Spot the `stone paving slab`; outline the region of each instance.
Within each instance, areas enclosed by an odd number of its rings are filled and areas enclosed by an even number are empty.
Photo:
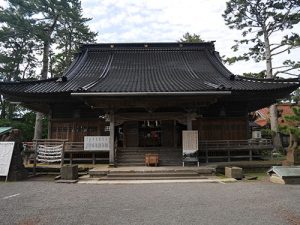
[[[211,179],[207,178],[209,179],[186,179],[166,180],[112,180],[108,181],[102,180],[94,180],[96,179],[90,180],[80,180],[79,179],[78,184],[148,184],[167,183],[221,183],[223,184],[228,183],[232,183],[237,181],[237,180],[232,178],[220,179]]]

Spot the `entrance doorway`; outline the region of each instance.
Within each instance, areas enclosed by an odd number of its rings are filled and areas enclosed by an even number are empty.
[[[140,121],[138,122],[139,136],[139,147],[160,147],[162,144],[162,139],[161,141],[162,134],[161,125],[161,121],[155,120],[151,121],[147,120],[148,121]]]

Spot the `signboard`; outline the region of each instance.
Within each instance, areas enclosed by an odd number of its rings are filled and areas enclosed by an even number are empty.
[[[198,161],[198,131],[190,130],[185,130],[187,131],[182,131],[183,155],[183,161]]]
[[[7,178],[9,171],[10,165],[13,152],[15,142],[0,142],[0,176],[6,176]]]
[[[109,151],[110,149],[110,136],[85,136],[84,139],[84,150],[88,150],[103,151]]]

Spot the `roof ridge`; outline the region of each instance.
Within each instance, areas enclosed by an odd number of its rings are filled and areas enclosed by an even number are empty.
[[[150,42],[146,43],[140,42],[142,43],[102,43],[86,44],[82,44],[80,48],[82,52],[86,49],[101,50],[107,50],[109,49],[117,51],[123,50],[127,51],[138,50],[172,50],[176,49],[177,50],[181,49],[188,50],[200,50],[206,49],[215,50],[214,42],[189,43],[177,42]]]
[[[235,75],[226,68],[220,60],[213,52],[215,52],[216,51],[210,52],[207,50],[205,50],[205,54],[207,55],[207,59],[211,62],[212,65],[221,75],[222,76],[230,80],[233,80],[235,76]],[[213,60],[216,59],[218,60]],[[223,73],[225,72],[226,74]]]
[[[71,77],[75,77],[74,76],[82,66],[82,64],[86,61],[88,53],[88,49],[86,49],[84,53],[81,57],[78,57],[81,59],[78,59],[78,63],[75,63],[72,68],[70,68],[69,72],[68,70],[66,74],[64,74],[64,76],[68,76],[68,79],[73,78]]]
[[[115,55],[111,54],[110,55],[107,61],[107,62],[103,71],[98,78],[94,81],[87,84],[82,87],[78,88],[81,90],[87,90],[91,88],[97,84],[102,78],[105,78],[108,73],[111,66],[113,60],[113,56]]]
[[[26,80],[16,81],[12,81],[6,82],[8,81],[2,82],[0,82],[0,84],[10,85],[23,84],[28,84],[32,83],[33,84],[46,82],[53,81],[57,81],[55,80],[59,79],[59,77],[53,77],[55,78],[50,78],[39,80]]]
[[[237,77],[240,79],[252,82],[270,83],[295,83],[299,84],[300,82],[300,80],[297,78],[280,79],[268,78],[263,79],[259,78],[254,78],[246,77],[238,75]]]

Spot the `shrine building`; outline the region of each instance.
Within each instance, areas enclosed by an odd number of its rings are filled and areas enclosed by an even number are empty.
[[[24,106],[35,111],[41,112],[49,116],[48,136],[52,139],[66,139],[70,142],[83,142],[85,136],[110,136],[110,145],[108,153],[109,162],[118,165],[136,165],[143,164],[143,154],[154,152],[160,155],[161,165],[182,165],[182,130],[198,130],[199,142],[223,140],[249,140],[248,113],[270,105],[278,100],[286,97],[293,91],[299,87],[299,79],[257,79],[234,75],[223,65],[221,59],[212,42],[205,43],[145,43],[86,44],[82,46],[74,61],[66,71],[62,77],[36,81],[6,82],[0,84],[0,92],[8,101],[19,102]],[[200,154],[203,149],[199,148]]]

